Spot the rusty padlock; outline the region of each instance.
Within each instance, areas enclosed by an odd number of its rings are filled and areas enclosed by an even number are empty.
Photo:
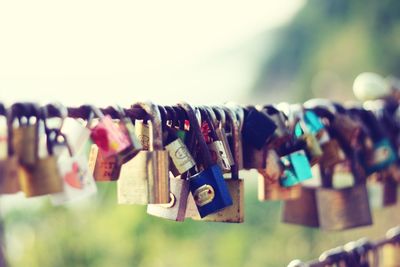
[[[325,230],[341,230],[353,228],[370,225],[372,224],[372,218],[368,198],[368,194],[365,182],[365,177],[360,177],[357,173],[353,173],[354,177],[354,185],[349,187],[339,188],[334,188],[333,183],[334,170],[329,168],[321,168],[322,188],[318,189],[316,196],[320,223],[320,227]]]

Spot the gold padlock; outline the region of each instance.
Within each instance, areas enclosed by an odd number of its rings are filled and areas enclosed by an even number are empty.
[[[54,145],[57,141],[58,136],[53,134],[55,132],[49,132],[46,128],[46,139],[47,155],[42,157],[38,156],[38,160],[36,161],[35,165],[25,167],[29,174],[30,175],[25,175],[19,176],[19,179],[22,191],[24,192],[26,197],[30,197],[39,196],[56,193],[59,193],[63,191],[63,186],[64,184],[58,168],[57,158],[54,154]],[[45,124],[45,118],[41,118]],[[38,155],[38,151],[34,152]]]
[[[18,118],[19,124],[17,128],[12,128],[13,142],[13,148],[20,161],[20,163],[26,166],[30,166],[34,165],[38,159],[37,150],[38,152],[38,144],[39,126],[38,122],[39,118],[39,111],[35,104],[27,103],[15,103],[11,108],[10,121],[9,125],[13,125],[16,118]]]
[[[118,204],[166,204],[170,202],[169,179],[169,159],[168,152],[164,149],[162,137],[161,117],[158,107],[152,103],[138,103],[132,107],[143,108],[150,118],[151,124],[150,132],[151,136],[150,140],[149,151],[141,151],[132,159],[121,167],[120,177],[117,183],[118,193]]]
[[[7,154],[6,158],[0,160],[0,194],[12,194],[16,193],[20,191],[19,176],[24,174],[22,168],[19,163],[18,157],[14,153],[12,141],[12,126],[10,123],[10,121],[7,115]],[[3,106],[3,110],[7,113],[4,108]]]

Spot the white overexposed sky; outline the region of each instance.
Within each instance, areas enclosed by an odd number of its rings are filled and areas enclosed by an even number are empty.
[[[182,100],[198,103],[223,102],[230,100],[240,101],[255,78],[262,47],[252,47],[247,45],[262,33],[286,24],[304,4],[305,0],[277,1],[272,0],[236,1],[221,0],[217,1],[191,1],[187,0],[151,1],[98,1],[16,0],[12,1],[0,1],[0,94],[2,101],[35,100],[44,102],[57,100],[69,105],[77,105],[89,102],[100,105],[115,104],[128,105],[138,99],[150,99],[159,103],[172,103]]]

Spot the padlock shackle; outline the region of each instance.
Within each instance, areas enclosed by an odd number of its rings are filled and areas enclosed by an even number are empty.
[[[230,125],[230,127],[232,130],[233,147],[232,151],[234,162],[234,163],[231,167],[231,179],[239,179],[239,163],[240,157],[239,155],[240,151],[239,146],[241,145],[240,142],[240,134],[238,122],[235,112],[231,109],[229,108],[225,108],[224,110],[227,121]]]
[[[199,146],[202,162],[204,166],[204,168],[208,168],[214,165],[213,164],[213,163],[211,155],[203,135],[201,131],[200,124],[195,113],[195,109],[189,104],[185,102],[180,102],[182,103],[177,104],[184,109],[190,123],[191,133],[192,131],[193,137],[197,142]],[[188,146],[189,148],[190,150],[190,146]]]
[[[215,129],[217,124],[217,120],[215,114],[212,110],[212,109],[206,106],[201,106],[197,108],[201,111],[200,112],[202,118],[202,122],[206,122],[208,126],[210,132],[209,133],[210,136],[214,142],[216,141],[220,141],[216,133],[216,131]]]
[[[225,129],[226,123],[226,115],[223,107],[219,106],[213,106],[211,107],[216,117],[217,122],[216,126],[218,127],[219,125],[220,127]]]

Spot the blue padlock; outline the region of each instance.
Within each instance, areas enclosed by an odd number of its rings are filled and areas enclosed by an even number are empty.
[[[210,152],[203,135],[202,135],[199,123],[196,117],[195,112],[191,106],[187,103],[178,104],[185,110],[190,123],[191,133],[195,137],[200,149],[201,158],[202,160],[203,170],[189,177],[189,186],[200,215],[203,218],[210,214],[211,214],[228,207],[232,205],[233,203],[229,190],[223,176],[221,168],[216,164],[213,163]]]

